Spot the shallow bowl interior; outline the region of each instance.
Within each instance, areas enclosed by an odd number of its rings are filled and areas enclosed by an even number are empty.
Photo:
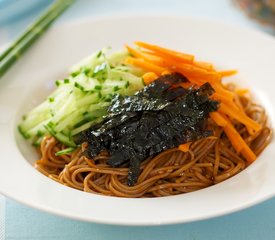
[[[270,125],[274,127],[274,109],[275,97],[273,91],[275,87],[273,65],[275,61],[275,42],[271,37],[253,31],[202,19],[196,19],[185,17],[155,16],[132,16],[111,18],[93,19],[71,23],[53,28],[26,54],[0,82],[0,109],[1,113],[0,126],[0,144],[2,153],[0,159],[0,192],[18,201],[39,209],[64,216],[81,220],[105,223],[129,225],[153,225],[185,222],[203,219],[224,214],[250,206],[274,195],[275,191],[274,181],[275,181],[274,140],[261,155],[258,160],[238,175],[222,183],[196,192],[170,197],[147,199],[129,199],[103,196],[85,193],[59,184],[37,172],[32,166],[38,156],[35,150],[18,134],[17,125],[22,115],[43,100],[54,88],[55,80],[66,76],[67,69],[74,63],[93,52],[103,47],[112,45],[113,49],[121,49],[124,43],[131,43],[137,40],[143,40],[194,54],[201,60],[214,62],[219,69],[238,69],[240,74],[228,80],[251,89],[254,98],[265,107],[269,116]]]

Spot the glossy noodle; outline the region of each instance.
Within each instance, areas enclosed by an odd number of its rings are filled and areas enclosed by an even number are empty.
[[[42,158],[36,161],[35,166],[40,172],[52,179],[60,183],[73,188],[87,192],[112,196],[133,198],[140,197],[156,197],[167,196],[191,192],[219,183],[237,174],[248,166],[247,161],[238,153],[234,149],[231,143],[223,131],[223,128],[218,126],[209,119],[208,128],[214,130],[214,136],[194,142],[190,145],[190,149],[186,152],[182,152],[177,148],[170,149],[146,160],[141,163],[140,174],[136,185],[129,187],[127,184],[128,166],[113,168],[106,163],[109,156],[107,152],[103,152],[93,159],[89,159],[82,154],[85,148],[85,144],[70,154],[56,156],[55,153],[66,148],[54,138],[50,136],[45,137],[41,144],[40,150]],[[255,104],[247,97],[235,94],[235,103],[250,117],[261,125],[262,129],[256,133],[251,135],[248,128],[236,121],[232,120],[234,126],[251,149],[258,156],[268,144],[271,138],[271,131],[267,124],[267,117],[264,110],[261,106]]]

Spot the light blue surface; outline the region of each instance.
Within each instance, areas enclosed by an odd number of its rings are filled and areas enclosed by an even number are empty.
[[[30,14],[35,13],[41,10],[49,5],[49,3],[53,2],[53,0],[30,0],[26,1],[18,0],[2,0],[0,3],[1,14],[0,15],[0,27],[2,26],[9,25],[14,22],[19,21]]]
[[[275,240],[275,199],[269,200],[261,204],[245,210],[229,215],[213,219],[192,223],[176,225],[155,227],[120,227],[85,223],[54,216],[26,207],[7,199],[3,202],[0,198],[0,205],[5,206],[5,211],[0,209],[0,219],[5,216],[5,229],[1,228],[1,221],[0,224],[0,233],[5,233],[7,240],[41,239],[49,240],[54,239],[66,240],[79,239],[84,240],[88,239],[97,240],[117,239],[121,240],[130,239],[148,239],[152,240],[156,239],[160,240],[164,239],[213,240],[229,240],[233,239],[240,240],[257,240],[261,239],[266,240]],[[162,13],[169,14],[203,16],[249,27],[258,28],[258,26],[247,19],[237,10],[232,6],[230,0],[111,0],[77,0],[77,3],[70,9],[58,20],[57,24],[61,24],[67,21],[84,17],[113,14],[118,15],[125,13]],[[34,19],[41,10],[41,8],[31,10],[28,14],[20,16],[18,21],[12,20],[0,26],[0,46],[15,38],[30,21]],[[17,1],[29,3],[34,0],[15,0]],[[41,4],[45,6],[45,2],[52,0],[41,0]],[[0,17],[3,13],[3,8],[0,7]],[[207,204],[202,199],[200,204]]]
[[[193,223],[166,226],[152,227],[124,227],[94,224],[75,221],[61,218],[44,213],[22,206],[10,201],[6,201],[6,239],[28,239],[32,240],[41,239],[49,239],[72,240],[76,239],[85,240],[110,240],[108,239],[117,240],[170,240],[229,240],[275,240],[275,198],[257,206],[246,210],[222,217]]]

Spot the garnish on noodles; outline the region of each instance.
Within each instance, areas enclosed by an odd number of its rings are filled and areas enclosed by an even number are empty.
[[[137,92],[134,96],[122,98],[118,96],[114,98],[108,110],[108,114],[102,123],[97,125],[86,131],[79,136],[79,143],[87,142],[84,154],[89,158],[96,157],[103,149],[111,155],[107,162],[111,167],[119,167],[129,160],[129,166],[128,185],[132,186],[137,182],[141,162],[161,152],[178,146],[185,143],[195,141],[212,135],[212,130],[206,130],[209,113],[218,110],[218,102],[214,100],[210,100],[209,97],[214,91],[208,82],[197,89],[186,89],[181,87],[171,88],[174,84],[179,84],[187,80],[179,74],[171,74],[162,76],[149,85]]]
[[[41,172],[55,181],[70,187],[92,193],[122,197],[151,197],[168,196],[195,191],[223,181],[235,175],[251,164],[270,142],[272,135],[264,109],[252,100],[247,89],[239,89],[233,84],[224,84],[221,79],[236,74],[236,70],[217,71],[212,63],[197,61],[193,55],[142,42],[136,42],[137,48],[126,46],[127,50],[109,55],[106,49],[101,50],[74,66],[68,78],[56,81],[57,89],[42,103],[24,116],[18,128],[22,135],[33,143],[40,150],[41,158],[35,162],[35,167]]]

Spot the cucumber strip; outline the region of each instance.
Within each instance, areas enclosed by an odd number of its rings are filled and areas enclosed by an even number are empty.
[[[61,108],[56,111],[55,110],[55,114],[52,118],[51,121],[55,123],[56,123],[62,119],[63,118],[64,118],[71,113],[71,111],[75,109],[74,104],[75,106],[75,100],[73,96],[74,95],[68,95],[70,96],[66,99],[64,99],[64,103]]]
[[[123,61],[129,55],[127,51],[115,53],[109,56],[105,55],[108,49],[103,49],[73,67],[70,76],[63,80],[57,80],[56,83],[57,88],[41,104],[25,115],[21,123],[19,124],[18,129],[22,136],[32,141],[35,146],[39,145],[41,141],[46,134],[51,134],[61,142],[70,147],[75,146],[72,136],[88,128],[102,119],[105,114],[110,102],[115,94],[127,95],[131,95],[143,87],[143,83],[140,70],[131,66],[124,65]]]
[[[87,105],[94,104],[99,102],[100,98],[97,93],[91,93],[93,94],[88,94],[86,95],[82,98],[77,101],[76,102],[76,108],[77,108]]]
[[[55,156],[59,156],[68,154],[72,153],[75,149],[76,148],[70,147],[59,151],[55,153]]]
[[[45,125],[44,126],[51,135],[53,136],[62,143],[66,145],[67,146],[72,147],[76,147],[76,144],[71,140],[69,136],[67,136],[60,132],[56,132],[51,124],[47,123],[49,124]]]
[[[82,110],[76,110],[69,115],[65,118],[62,119],[64,120],[59,121],[55,128],[56,131],[62,131],[67,128],[72,128],[81,118],[82,120],[83,112],[86,110],[84,109]]]
[[[32,145],[35,147],[39,147],[44,137],[40,137],[34,140]]]
[[[40,114],[36,113],[29,113],[24,119],[21,123],[20,126],[23,131],[28,131],[33,128],[37,125],[44,121],[46,119],[50,117],[51,116],[50,113],[49,109],[47,109],[45,108],[43,113],[42,110]]]
[[[97,118],[80,126],[81,127],[78,127],[72,130],[71,134],[73,135],[71,136],[74,136],[79,133],[85,130],[98,123],[102,121],[102,118],[100,117],[98,118]]]
[[[44,125],[46,125],[49,121],[48,119],[44,121],[35,126],[27,131],[27,133],[31,136],[37,136],[37,133],[38,131],[42,133],[43,135],[43,137],[46,132],[45,127],[44,129]]]
[[[31,135],[27,133],[27,132],[23,130],[21,125],[19,125],[18,128],[19,133],[26,139],[32,138],[31,137]]]
[[[101,64],[104,60],[103,54],[104,56],[107,51],[108,51],[108,48],[104,48],[97,52],[96,52],[89,56],[85,58],[75,65],[71,67],[70,71],[71,75],[75,75],[81,73],[82,70],[86,68],[89,69],[91,69],[92,72],[93,70],[96,66]]]

